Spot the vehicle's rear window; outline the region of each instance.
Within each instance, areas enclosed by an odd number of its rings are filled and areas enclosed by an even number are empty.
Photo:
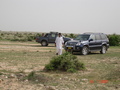
[[[102,40],[106,39],[107,38],[106,35],[102,34],[101,35]]]

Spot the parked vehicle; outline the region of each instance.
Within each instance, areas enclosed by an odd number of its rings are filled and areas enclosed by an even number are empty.
[[[45,36],[38,37],[36,38],[36,42],[41,43],[42,46],[48,46],[49,43],[55,43],[55,40],[58,35],[58,32],[51,32],[44,35]],[[66,42],[72,39],[70,38],[68,38],[63,36],[64,42]]]
[[[90,52],[95,51],[100,51],[101,54],[107,53],[105,52],[108,50],[109,46],[109,41],[106,35],[102,33],[83,33],[85,34],[81,34],[77,36],[74,40],[69,41],[65,43],[65,47],[64,47],[66,51],[73,52],[71,53],[75,52],[79,52],[84,55],[86,55]]]

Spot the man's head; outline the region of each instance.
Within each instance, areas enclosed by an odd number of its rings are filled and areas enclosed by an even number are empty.
[[[60,38],[62,36],[60,32],[58,35]]]

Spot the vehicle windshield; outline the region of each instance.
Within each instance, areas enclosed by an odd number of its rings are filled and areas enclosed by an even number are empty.
[[[85,41],[89,39],[90,35],[79,35],[74,39],[77,40]]]

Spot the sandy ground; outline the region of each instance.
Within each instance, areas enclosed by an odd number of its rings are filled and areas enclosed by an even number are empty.
[[[30,52],[34,51],[38,51],[43,52],[49,51],[50,48],[51,49],[53,49],[54,45],[51,45],[47,47],[42,47],[41,45],[37,44],[24,43],[16,42],[18,43],[13,42],[15,43],[7,42],[0,42],[1,46],[0,44],[0,50],[3,51],[4,50],[5,51],[9,50],[10,51],[32,51]],[[45,50],[45,49],[49,49],[48,50]]]
[[[64,87],[60,88],[56,86],[52,86],[39,83],[37,84],[31,83],[28,79],[22,80],[20,79],[23,77],[24,77],[33,71],[39,72],[41,69],[41,72],[44,68],[44,64],[47,63],[43,61],[41,64],[41,62],[27,61],[22,62],[24,63],[19,63],[19,61],[16,61],[15,63],[17,64],[13,65],[14,61],[8,59],[8,57],[4,57],[1,59],[6,60],[8,60],[9,61],[6,61],[0,62],[0,90],[72,90],[72,89],[67,87],[63,88]],[[7,42],[9,41],[2,42],[1,40],[0,45],[0,52],[36,52],[44,53],[49,52],[49,54],[52,50],[52,53],[55,52],[55,48],[53,44],[48,46],[49,47],[40,47],[42,46],[38,43],[34,43],[28,42],[30,43],[24,42],[25,43],[19,42]],[[83,85],[84,89],[73,89],[76,90],[95,90],[97,89],[92,89],[93,87],[96,88],[95,85],[87,84],[90,82],[86,79],[83,79],[84,82],[80,82],[81,85]],[[119,90],[120,86],[116,86],[118,87],[111,87],[110,89],[102,88],[97,90]],[[85,74],[83,75],[88,74],[94,70],[91,69],[86,70],[88,71],[82,72],[81,71],[80,75]],[[45,56],[41,58],[48,59],[48,61],[50,56]],[[67,78],[68,79],[70,78],[65,77],[63,81],[66,83],[65,79]],[[89,61],[92,63],[98,63],[98,60],[95,61],[97,62],[93,62]],[[104,85],[100,84],[101,86],[98,87],[105,87]],[[71,87],[72,86],[75,85],[71,83]],[[119,48],[119,50],[115,50],[119,52],[120,50]],[[117,58],[113,59],[116,61]],[[62,79],[60,78],[61,81],[59,82],[62,82]],[[111,60],[109,57],[108,60]],[[56,77],[58,76],[60,75],[56,75]],[[61,85],[63,84],[65,83],[61,83]],[[13,56],[16,57],[17,59],[17,56]],[[35,57],[36,59],[38,58],[36,57]],[[22,72],[19,71],[23,70],[22,71]],[[35,65],[37,66],[32,66]],[[18,72],[20,73],[15,73]],[[24,65],[24,69],[23,67]],[[53,79],[52,81],[54,81]],[[70,80],[66,80],[68,81]],[[106,60],[105,61],[106,63]],[[88,87],[90,88],[87,88]]]
[[[22,68],[22,67],[21,63],[20,66],[18,63],[18,66],[9,65],[9,63],[13,62],[12,61],[8,63],[4,62],[1,63],[0,61],[0,68],[2,75],[0,75],[0,90],[55,90],[54,87],[46,86],[45,86],[42,84],[33,84],[28,81],[29,80],[20,81],[18,76],[15,74],[10,72],[10,73],[4,71],[3,73],[2,70],[6,70],[7,71],[11,70],[13,72],[17,72],[21,71],[18,69]],[[50,50],[56,48],[52,46],[54,45],[50,45],[49,47],[41,47],[38,43],[34,44],[27,43],[17,42],[0,42],[0,52],[5,52],[12,51],[19,52],[23,51],[32,52],[49,52]],[[25,69],[24,71],[25,73],[29,73],[33,71],[42,70],[43,70],[44,66],[36,66],[38,67],[34,67],[31,69]],[[22,78],[25,74],[21,73]],[[7,57],[2,58],[5,60]],[[31,64],[30,62],[27,63]]]

